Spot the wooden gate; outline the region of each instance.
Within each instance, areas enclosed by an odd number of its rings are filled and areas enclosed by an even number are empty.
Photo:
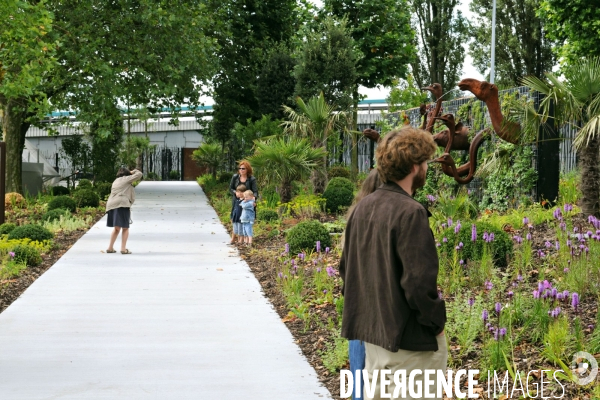
[[[194,181],[199,176],[208,172],[208,169],[199,167],[191,158],[193,151],[198,148],[182,148],[182,153],[183,175],[182,180],[187,181]]]

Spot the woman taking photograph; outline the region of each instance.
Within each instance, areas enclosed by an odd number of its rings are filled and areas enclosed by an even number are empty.
[[[236,201],[236,191],[237,187],[241,184],[245,185],[247,190],[251,190],[253,192],[256,199],[258,198],[258,190],[256,178],[253,175],[252,167],[248,161],[242,160],[239,164],[238,173],[233,175],[229,186],[229,190],[232,197],[232,210],[235,205]]]
[[[107,227],[115,227],[111,234],[110,243],[106,253],[115,253],[114,244],[122,228],[121,243],[121,254],[132,254],[126,247],[129,232],[130,216],[130,208],[133,204],[135,200],[135,192],[133,183],[142,179],[142,172],[135,170],[130,171],[126,168],[122,167],[118,171],[116,180],[113,182],[110,195],[107,201],[106,208],[108,214],[107,223]]]

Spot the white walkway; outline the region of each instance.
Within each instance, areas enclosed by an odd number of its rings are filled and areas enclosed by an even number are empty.
[[[260,285],[235,250],[226,246],[228,235],[196,182],[143,182],[137,188],[137,200],[132,210],[133,223],[128,246],[133,255],[101,253],[106,249],[110,231],[104,218],[77,242],[56,264],[41,277],[14,303],[0,315],[0,400],[66,399],[148,399],[281,400],[330,398],[328,391],[319,384],[316,373],[302,355],[293,338],[261,291]]]

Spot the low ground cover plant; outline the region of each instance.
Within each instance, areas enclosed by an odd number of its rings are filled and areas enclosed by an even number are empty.
[[[43,241],[52,239],[54,235],[47,229],[40,225],[36,224],[28,224],[19,226],[14,229],[9,233],[8,238],[9,240],[14,239],[29,239],[33,241],[43,242]]]

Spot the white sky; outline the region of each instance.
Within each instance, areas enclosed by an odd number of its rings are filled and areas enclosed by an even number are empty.
[[[468,78],[474,78],[480,80],[484,80],[484,78],[475,68],[472,64],[473,60],[468,53],[466,43],[463,47],[465,48],[465,58],[463,66],[463,73],[459,79]],[[367,95],[367,98],[372,100],[377,99],[384,99],[389,95],[390,88],[380,87],[371,89],[360,86],[359,89],[359,93],[362,94]],[[469,5],[471,0],[463,0],[459,7],[463,14],[468,19],[470,19],[472,14],[469,10]],[[209,97],[203,97],[202,99],[206,105],[211,105],[215,102]],[[322,6],[322,0],[310,0],[311,2],[320,7]]]

